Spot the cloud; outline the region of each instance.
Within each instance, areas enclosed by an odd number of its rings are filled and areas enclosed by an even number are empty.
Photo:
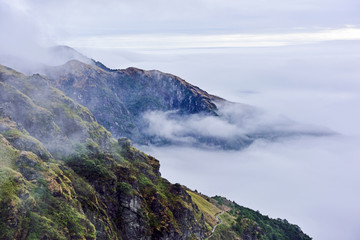
[[[360,114],[356,107],[360,105],[359,66],[359,43],[358,38],[360,1],[356,0],[257,1],[215,0],[176,1],[154,0],[145,1],[111,0],[92,2],[81,0],[46,0],[30,1],[9,0],[0,2],[0,26],[3,33],[0,39],[0,53],[14,53],[34,59],[38,56],[37,45],[50,39],[57,43],[65,42],[81,47],[87,47],[87,53],[113,68],[132,66],[148,69],[157,69],[175,74],[208,91],[236,102],[243,102],[262,107],[277,117],[270,116],[257,111],[249,112],[238,106],[236,110],[222,107],[223,117],[195,116],[179,120],[173,113],[161,112],[145,115],[151,125],[149,132],[181,142],[196,141],[195,135],[222,137],[231,137],[265,129],[290,131],[310,130],[277,115],[284,114],[301,123],[327,127],[342,134],[328,138],[287,138],[273,142],[259,141],[243,151],[215,151],[184,148],[160,148],[147,150],[160,159],[163,176],[211,195],[222,195],[274,217],[281,217],[299,225],[315,239],[359,239],[359,220],[358,193],[354,190],[359,189],[359,130]],[[217,46],[241,48],[213,48]],[[112,48],[103,50],[104,44]]]
[[[291,45],[308,44],[326,41],[345,40],[360,40],[360,29],[355,27],[342,27],[344,28],[330,29],[325,30],[321,29],[310,32],[288,33],[254,34],[218,34],[214,35],[204,34],[200,35],[188,34],[148,34],[126,35],[109,35],[88,37],[90,36],[77,37],[60,42],[63,44],[81,48],[110,49],[122,49],[142,51],[155,51],[210,48],[233,48],[256,47],[274,47]]]
[[[136,1],[123,0],[119,1],[113,0],[106,0],[101,2],[90,2],[83,0],[72,1],[66,0],[60,2],[51,0],[40,0],[38,1],[16,1],[18,6],[27,9],[32,13],[34,19],[42,23],[52,37],[63,40],[78,37],[104,36],[142,34],[148,33],[155,34],[190,34],[197,35],[253,33],[266,32],[295,32],[307,29],[313,29],[340,28],[346,25],[359,25],[357,10],[360,2],[352,0],[345,0],[340,2],[336,0],[296,1],[288,2],[277,0],[270,2],[261,0],[257,1],[213,0],[209,1],[199,0],[169,1],[162,0]]]
[[[271,141],[258,140],[242,151],[219,151],[180,147],[143,148],[145,151],[161,160],[161,174],[173,182],[178,182],[209,195],[221,195],[275,218],[280,217],[298,225],[315,239],[324,240],[348,239],[355,240],[360,238],[359,225],[360,210],[357,200],[360,196],[354,189],[358,189],[360,180],[358,170],[360,135],[358,124],[360,120],[360,114],[356,107],[360,105],[360,93],[358,59],[359,41],[334,41],[315,44],[277,47],[230,49],[214,49],[168,52],[155,62],[141,60],[133,63],[139,67],[151,69],[156,64],[160,69],[177,74],[192,83],[205,89],[210,93],[219,95],[236,102],[242,102],[257,106],[276,116],[285,115],[299,123],[325,127],[340,133],[337,135],[320,137],[299,136]],[[257,122],[249,121],[248,127],[259,127],[259,123],[264,122],[273,129],[278,125],[284,127],[277,117],[261,117],[261,111]],[[256,115],[250,115],[249,119],[256,119]],[[236,117],[236,111],[228,108]],[[240,116],[245,114],[239,111]]]
[[[331,134],[330,130],[323,128],[303,125],[294,122],[284,117],[274,115],[248,105],[232,103],[217,103],[219,116],[214,116],[202,114],[182,115],[174,111],[151,111],[144,113],[142,117],[145,124],[144,133],[151,137],[153,143],[167,143],[197,146],[209,146],[233,149],[238,149],[246,147],[256,139],[274,140],[283,137],[290,137],[303,134],[318,135]]]
[[[324,240],[333,240],[340,239],[357,240],[360,236],[359,228],[360,210],[357,200],[360,195],[355,189],[359,188],[360,177],[357,170],[360,153],[358,149],[360,138],[338,136],[318,138],[308,137],[295,138],[274,142],[257,141],[247,149],[240,151],[216,151],[179,147],[145,148],[146,152],[161,160],[161,171],[163,176],[173,182],[178,182],[208,195],[222,195],[244,206],[257,210],[264,214],[274,218],[285,218],[290,222],[299,225],[303,231],[315,239]]]
[[[0,39],[0,52],[3,54],[14,54],[24,56],[32,55],[36,55],[38,47],[38,43],[40,40],[40,30],[33,18],[29,15],[26,12],[22,7],[18,6],[10,1],[8,2],[13,4],[7,4],[7,2],[0,2],[0,25],[2,33],[3,33]]]

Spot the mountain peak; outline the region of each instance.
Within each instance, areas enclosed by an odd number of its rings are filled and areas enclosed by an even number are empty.
[[[48,50],[48,54],[50,58],[58,58],[58,63],[65,62],[72,60],[76,60],[89,64],[94,64],[94,62],[89,58],[79,52],[73,48],[70,47],[65,45],[57,45],[59,46],[54,46],[49,48]]]

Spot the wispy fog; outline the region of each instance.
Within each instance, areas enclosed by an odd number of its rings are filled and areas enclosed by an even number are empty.
[[[34,11],[25,2],[16,0],[12,1],[0,1],[0,28],[2,32],[0,39],[0,64],[13,68],[26,74],[31,74],[40,72],[44,65],[60,65],[72,59],[76,59],[90,64],[90,59],[67,47],[61,46],[54,47],[56,44],[47,28],[45,22],[42,22],[34,16]]]
[[[347,42],[325,42],[321,44],[266,48],[189,50],[186,54],[173,55],[169,52],[161,54],[152,53],[157,60],[154,64],[147,59],[152,56],[144,54],[142,58],[131,64],[150,69],[157,65],[165,71],[177,74],[210,92],[232,100],[260,107],[276,116],[283,115],[302,124],[325,127],[337,132],[338,135],[319,137],[304,137],[288,138],[275,141],[257,141],[244,151],[209,151],[187,148],[149,148],[145,150],[161,160],[161,171],[163,176],[174,182],[179,182],[209,195],[223,195],[241,204],[258,210],[273,217],[281,217],[299,225],[307,233],[315,239],[326,240],[348,239],[355,240],[360,239],[360,208],[358,204],[360,181],[359,169],[360,149],[360,133],[358,125],[360,121],[360,114],[357,108],[360,104],[359,66],[359,42],[349,41]]]
[[[108,0],[90,3],[84,0],[47,1],[3,0],[0,4],[0,25],[2,33],[0,40],[0,60],[28,69],[38,68],[38,63],[61,64],[48,57],[38,46],[66,43],[73,44],[84,54],[102,62],[112,68],[137,67],[147,69],[156,69],[177,75],[208,92],[232,101],[252,105],[263,109],[276,118],[261,114],[252,119],[253,112],[244,111],[237,125],[229,118],[225,121],[209,117],[199,119],[196,115],[179,123],[170,117],[171,113],[150,113],[146,116],[151,124],[150,132],[161,134],[180,141],[193,141],[181,137],[184,131],[198,132],[217,136],[230,137],[258,129],[303,129],[313,125],[317,129],[329,129],[339,134],[331,136],[286,138],[275,141],[259,141],[242,151],[215,151],[175,147],[143,149],[160,159],[162,175],[173,182],[179,182],[208,195],[222,195],[243,205],[260,211],[273,217],[285,218],[298,225],[316,240],[360,240],[360,185],[360,147],[360,80],[360,66],[359,18],[360,0],[269,1],[203,0],[170,1],[160,0],[138,1],[122,1]],[[21,61],[8,55],[20,57]]]
[[[334,134],[334,132],[319,126],[311,126],[295,122],[285,117],[261,110],[253,106],[238,103],[222,102],[217,102],[217,116],[200,114],[186,115],[181,115],[174,111],[162,112],[164,111],[155,111],[145,112],[142,116],[143,122],[145,122],[145,128],[144,133],[152,137],[153,142],[160,141],[163,139],[175,145],[181,145],[209,147],[219,147],[219,145],[226,149],[238,149],[245,148],[256,139],[260,139],[273,140],[284,137],[295,137],[299,135],[315,135],[320,136]]]
[[[171,147],[145,149],[151,154],[161,160],[161,171],[163,176],[173,182],[179,182],[192,188],[209,195],[222,195],[243,205],[258,210],[264,214],[274,218],[284,218],[301,226],[303,230],[315,239],[338,239],[357,240],[360,236],[360,209],[358,205],[360,181],[360,175],[358,175],[360,151],[357,150],[360,143],[360,138],[334,136],[325,138],[301,138],[272,143],[259,141],[243,151],[205,151],[197,149]]]

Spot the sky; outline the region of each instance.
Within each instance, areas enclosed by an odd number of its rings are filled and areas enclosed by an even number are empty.
[[[41,47],[62,44],[68,45],[112,68],[124,68],[132,66],[147,69],[156,69],[175,74],[209,92],[230,100],[255,106],[275,115],[281,115],[305,125],[330,129],[339,134],[329,137],[304,137],[285,139],[274,142],[259,141],[243,151],[206,151],[199,149],[174,147],[162,148],[143,148],[160,160],[162,175],[173,182],[179,182],[208,195],[222,195],[243,205],[257,210],[274,218],[285,218],[298,225],[314,239],[324,240],[341,239],[356,240],[360,238],[360,219],[359,194],[360,177],[358,173],[360,152],[358,148],[360,141],[360,114],[357,108],[360,104],[360,17],[358,13],[360,2],[355,0],[296,0],[292,1],[278,0],[271,1],[259,0],[185,0],[181,1],[161,0],[106,0],[102,1],[68,0],[59,1],[51,0],[0,0],[0,26],[3,33],[0,39],[0,54],[14,55],[39,61],[46,59],[37,53]]]

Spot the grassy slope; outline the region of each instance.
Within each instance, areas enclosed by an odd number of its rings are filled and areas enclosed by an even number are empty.
[[[200,195],[194,192],[188,190],[187,192],[191,197],[194,202],[198,207],[200,211],[204,216],[205,220],[208,225],[208,229],[211,229],[217,224],[218,220],[216,219],[216,215],[222,212],[221,211],[221,210],[214,205],[212,204],[203,197]]]
[[[89,110],[77,104],[58,90],[46,86],[46,80],[38,76],[27,77],[0,66],[0,84],[4,105],[0,101],[0,108],[11,106],[13,110],[1,113],[10,116],[0,116],[0,239],[119,239],[123,236],[133,236],[128,231],[133,225],[140,224],[133,230],[141,236],[151,236],[156,239],[186,234],[191,229],[199,235],[200,230],[206,228],[208,237],[212,229],[217,223],[216,215],[224,210],[230,210],[218,217],[224,222],[217,227],[212,239],[236,239],[256,233],[252,239],[268,239],[267,232],[280,239],[290,239],[283,236],[290,232],[294,236],[299,233],[298,229],[284,221],[276,221],[234,204],[230,204],[222,198],[212,199],[189,190],[178,184],[172,184],[160,177],[158,161],[134,148],[127,142],[118,142],[112,139],[110,133],[96,122]],[[66,156],[54,152],[63,139],[72,145],[71,154]],[[1,82],[4,74],[12,76],[11,86]],[[47,97],[42,99],[46,89]],[[5,98],[6,93],[12,100]],[[43,88],[37,88],[44,82]],[[132,219],[128,220],[132,210]],[[55,138],[60,142],[52,142]],[[192,240],[197,238],[192,234]],[[19,117],[16,113],[24,114]]]

